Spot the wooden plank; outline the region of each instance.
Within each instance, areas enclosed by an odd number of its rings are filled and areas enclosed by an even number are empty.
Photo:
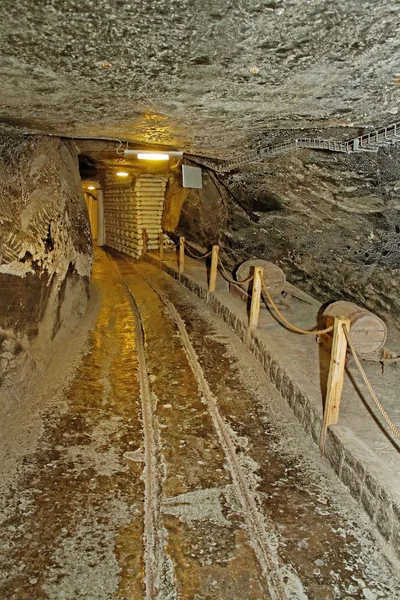
[[[131,209],[134,211],[146,211],[144,212],[153,211],[162,211],[163,209],[163,205],[158,203],[159,204],[153,203],[155,204],[147,203],[142,204],[138,203]]]
[[[131,224],[131,228],[137,229],[141,229],[140,230],[144,228],[150,230],[156,231],[158,232],[161,228],[161,220],[157,223],[153,223],[143,220],[145,221],[138,221]]]
[[[148,228],[146,228],[146,233],[148,238],[150,238],[157,239],[161,228],[159,228],[156,230],[148,230]],[[138,230],[130,233],[130,237],[133,239],[137,239],[142,240],[143,238],[141,231],[142,230]]]
[[[166,185],[164,182],[151,182],[153,181],[146,182],[142,182],[138,181],[135,185],[135,188],[147,189],[151,188],[152,189],[165,189]]]
[[[134,205],[138,206],[139,205],[148,206],[152,205],[156,205],[160,207],[162,207],[164,203],[164,199],[162,198],[154,197],[154,195],[150,195],[148,196],[139,196],[135,198],[135,200]]]
[[[163,207],[158,205],[136,205],[129,210],[129,214],[133,214],[138,213],[147,214],[151,213],[152,214],[158,214],[163,212]]]
[[[146,229],[142,229],[143,248],[143,254],[145,254],[147,249],[147,236]]]
[[[135,190],[134,195],[137,198],[155,197],[157,200],[164,201],[164,192],[165,191],[161,190],[141,189],[139,190]]]
[[[262,283],[263,271],[263,267],[255,266],[254,269],[254,274],[252,292],[250,311],[249,318],[249,326],[248,330],[250,332],[257,328],[259,318],[261,302]]]
[[[181,236],[179,239],[179,272],[181,275],[184,271],[184,256],[185,242],[185,238]]]
[[[162,262],[164,258],[164,233],[161,231],[159,235],[159,253],[160,261]]]
[[[212,247],[211,264],[210,275],[209,286],[209,290],[210,292],[214,292],[216,287],[217,276],[217,272],[219,252],[219,246],[217,245],[213,245]]]
[[[146,228],[148,225],[149,229],[154,228],[152,229],[158,228],[158,230],[161,226],[161,219],[154,220],[146,219],[140,219],[136,220],[133,220],[128,223],[132,226],[137,226],[141,228]],[[125,224],[123,225],[127,226],[129,225]]]
[[[350,332],[350,319],[347,317],[338,317],[334,318],[334,325],[332,346],[327,387],[326,399],[325,403],[323,420],[320,437],[320,451],[324,453],[328,426],[338,423],[339,410],[344,381],[344,375],[347,345],[347,341],[343,329],[344,324]]]
[[[165,187],[155,184],[157,183],[148,182],[148,183],[141,185],[136,184],[134,187],[134,191],[137,192],[141,192],[149,190],[154,190],[157,192],[163,192],[165,188]]]
[[[164,199],[164,195],[160,193],[155,193],[150,190],[148,191],[135,191],[135,196],[138,198],[153,198],[160,201],[161,203]]]
[[[164,199],[161,199],[153,196],[149,197],[136,197],[132,203],[131,206],[135,208],[147,208],[156,206],[159,209],[163,208],[164,204]]]
[[[126,220],[141,220],[145,219],[156,220],[161,220],[162,216],[162,213],[158,214],[152,211],[148,211],[150,212],[143,212],[140,214],[138,214],[137,211],[126,217]]]

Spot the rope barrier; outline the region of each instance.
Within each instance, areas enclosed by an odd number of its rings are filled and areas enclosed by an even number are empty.
[[[241,281],[236,281],[230,277],[229,273],[228,273],[223,264],[220,258],[218,259],[218,263],[223,271],[219,271],[224,278],[224,279],[230,283],[238,285],[247,283],[253,280],[254,276],[255,275],[252,275]]]
[[[281,313],[274,302],[269,291],[266,286],[264,279],[262,277],[262,287],[267,297],[269,302],[273,308],[276,313],[284,324],[290,329],[295,332],[303,334],[314,335],[318,335],[322,334],[327,333],[333,330],[333,325],[325,329],[321,330],[315,330],[311,331],[300,328],[291,324]]]
[[[379,400],[369,381],[365,372],[360,362],[359,358],[355,349],[346,325],[343,325],[343,330],[349,347],[366,386],[379,411],[390,429],[397,439],[400,439],[400,432],[391,420]],[[264,276],[261,280],[262,289],[274,311],[281,321],[286,327],[294,332],[314,336],[327,333],[333,330],[333,325],[321,330],[305,330],[290,323],[279,310],[274,301],[265,283]],[[251,281],[254,279],[254,275],[249,276],[245,279],[241,281],[235,281],[225,268],[220,258],[218,256],[218,264],[220,268],[220,272],[224,279],[230,283],[242,285]],[[202,259],[206,258],[212,254],[212,250],[202,255],[195,255],[185,240],[184,246],[189,255],[196,259]],[[179,242],[172,247],[177,249]],[[399,357],[396,357],[393,362],[398,361]]]
[[[369,381],[365,372],[360,362],[359,358],[355,349],[346,325],[343,325],[343,330],[349,347],[366,386],[377,408],[388,426],[396,438],[400,440],[400,432],[391,420],[379,400]],[[294,332],[314,336],[327,333],[333,330],[333,325],[321,330],[305,330],[296,326],[289,322],[279,310],[274,301],[265,283],[264,277],[261,277],[261,283],[262,289],[276,314],[281,321],[286,327]],[[230,283],[242,285],[251,281],[255,278],[253,274],[242,281],[235,281],[225,268],[219,256],[218,258],[218,264],[220,267],[220,272],[224,279]],[[184,245],[189,255],[196,259],[202,259],[206,258],[212,254],[212,250],[202,255],[195,255],[185,240]],[[396,357],[392,362],[397,362],[400,357]],[[177,249],[179,242],[172,247]]]
[[[165,250],[172,250],[176,249],[179,245],[179,242],[176,243],[171,246],[172,245],[166,245],[163,241],[163,243],[162,245]]]
[[[186,250],[190,256],[196,259],[204,259],[211,255],[212,254],[212,250],[208,251],[205,254],[201,255],[195,255],[193,249],[189,246],[187,242],[185,241],[184,245]]]
[[[362,366],[352,341],[348,330],[346,326],[347,325],[343,325],[343,330],[349,347],[353,355],[355,362],[368,389],[372,398],[381,414],[394,435],[400,440],[400,433],[396,426],[393,423],[378,399],[376,394],[372,387]]]

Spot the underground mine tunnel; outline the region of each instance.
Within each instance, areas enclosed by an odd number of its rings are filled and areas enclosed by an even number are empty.
[[[399,46],[400,6],[397,0],[299,0],[200,2],[162,0],[3,1],[1,22],[0,211],[0,600],[400,600],[400,393],[400,202],[400,61]]]

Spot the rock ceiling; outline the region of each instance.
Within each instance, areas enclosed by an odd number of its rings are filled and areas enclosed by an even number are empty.
[[[357,128],[377,127],[400,119],[400,0],[158,0],[48,0],[38,3],[31,0],[2,0],[1,54],[1,122],[24,131],[44,132],[75,137],[105,137],[178,147],[188,152],[224,158],[283,135],[286,139],[290,130],[336,131],[336,138],[345,139]]]

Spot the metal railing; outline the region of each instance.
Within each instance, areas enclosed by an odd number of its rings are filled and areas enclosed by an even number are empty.
[[[319,138],[297,138],[291,141],[252,152],[231,160],[216,161],[203,157],[199,157],[188,154],[184,155],[189,158],[193,157],[198,163],[210,168],[216,172],[225,173],[245,165],[255,162],[261,161],[266,158],[271,158],[301,149],[309,149],[336,152],[348,154],[364,152],[378,152],[379,148],[390,146],[400,142],[400,123],[394,123],[374,131],[344,142]]]

